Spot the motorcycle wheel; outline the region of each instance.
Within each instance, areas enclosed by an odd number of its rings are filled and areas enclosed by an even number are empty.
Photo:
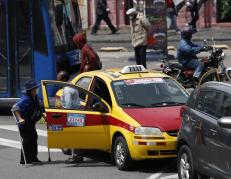
[[[199,80],[199,81],[198,85],[202,85],[202,84],[207,82],[210,81],[221,81],[220,77],[219,79],[219,73],[218,75],[217,69],[212,69],[208,71],[204,74],[203,75]]]

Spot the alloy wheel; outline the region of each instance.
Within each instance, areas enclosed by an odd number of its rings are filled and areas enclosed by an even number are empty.
[[[181,156],[180,163],[180,170],[181,178],[184,179],[189,179],[190,175],[190,166],[189,159],[187,153],[183,153]]]

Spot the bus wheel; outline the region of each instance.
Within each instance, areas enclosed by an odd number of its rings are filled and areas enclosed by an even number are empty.
[[[123,138],[125,137],[119,136],[116,140],[115,142],[113,151],[114,155],[114,159],[115,163],[117,166],[119,170],[127,170],[131,167],[132,163],[132,159],[131,159],[128,147],[125,139]]]

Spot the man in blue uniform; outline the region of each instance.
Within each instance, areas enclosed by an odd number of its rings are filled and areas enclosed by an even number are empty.
[[[185,67],[195,69],[195,71],[193,75],[195,81],[198,81],[198,79],[204,67],[204,63],[198,60],[197,55],[199,53],[203,51],[206,51],[206,47],[205,47],[201,45],[194,44],[191,40],[193,32],[194,33],[195,33],[194,29],[189,26],[185,26],[181,32],[181,39],[178,47],[177,54],[177,58],[180,63]]]
[[[41,161],[37,159],[38,149],[37,141],[38,137],[37,132],[35,126],[37,121],[41,118],[43,114],[42,112],[42,108],[39,102],[39,100],[37,96],[37,90],[39,86],[34,80],[30,80],[25,83],[25,91],[26,89],[25,95],[23,95],[20,99],[13,107],[13,109],[19,122],[19,126],[20,134],[22,138],[22,142],[23,148],[25,153],[26,163],[30,164],[37,163],[41,163]],[[21,157],[20,164],[25,164],[22,151],[21,152]]]

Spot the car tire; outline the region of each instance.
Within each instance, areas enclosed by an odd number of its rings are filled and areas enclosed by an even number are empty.
[[[198,179],[209,179],[211,178],[203,174],[198,173]]]
[[[195,171],[193,160],[192,154],[190,148],[186,145],[182,145],[178,151],[177,160],[177,167],[178,175],[179,179],[198,179],[196,169]]]
[[[123,138],[125,137],[119,136],[115,141],[113,150],[114,158],[115,163],[119,170],[127,170],[131,168],[132,164],[132,159],[131,159],[129,150],[125,139]]]

